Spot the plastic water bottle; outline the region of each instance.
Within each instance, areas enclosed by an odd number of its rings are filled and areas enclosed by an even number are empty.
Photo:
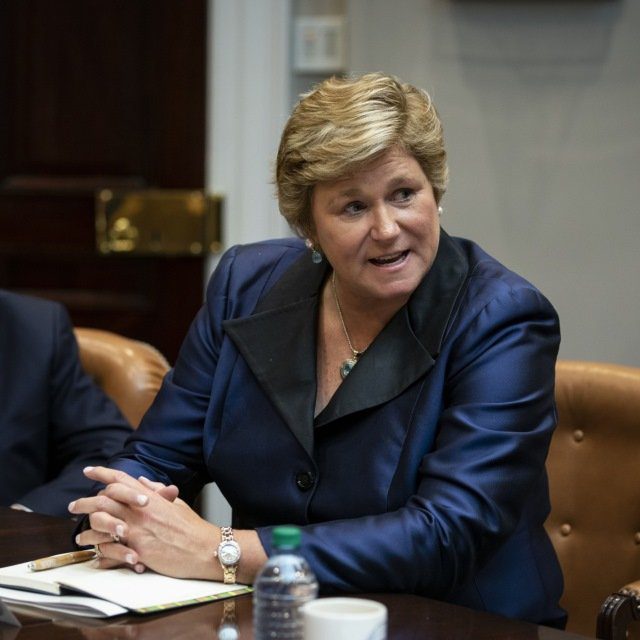
[[[303,640],[302,614],[298,611],[301,605],[317,597],[318,583],[316,578],[305,559],[297,553],[301,543],[301,531],[297,526],[278,526],[272,531],[272,542],[275,552],[263,567],[254,581],[253,609],[254,613],[254,634],[256,640]]]

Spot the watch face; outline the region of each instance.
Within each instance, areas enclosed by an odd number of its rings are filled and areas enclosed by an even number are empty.
[[[221,563],[226,566],[232,566],[238,563],[240,558],[240,549],[238,544],[232,540],[228,542],[224,542],[220,544],[218,551],[219,558]]]

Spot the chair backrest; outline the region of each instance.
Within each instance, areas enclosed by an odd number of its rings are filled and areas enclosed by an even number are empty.
[[[567,630],[592,636],[596,634],[596,621],[600,607],[607,596],[640,577],[640,369],[611,364],[570,361],[559,361],[556,368],[556,399],[558,410],[558,426],[553,437],[547,462],[552,510],[545,525],[556,550],[564,573],[565,587],[562,604],[569,613]]]
[[[75,333],[79,348],[80,359],[85,370],[102,388],[108,396],[112,398],[133,427],[137,428],[144,414],[157,394],[165,374],[170,368],[168,362],[160,352],[148,344],[107,331],[87,328],[76,328]]]

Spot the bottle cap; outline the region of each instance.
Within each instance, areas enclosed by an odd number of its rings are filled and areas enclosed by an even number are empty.
[[[272,534],[272,543],[274,547],[281,549],[294,549],[299,547],[301,543],[301,531],[298,527],[290,525],[278,526],[273,529]]]

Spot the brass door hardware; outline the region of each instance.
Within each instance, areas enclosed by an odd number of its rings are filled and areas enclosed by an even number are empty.
[[[220,195],[206,193],[202,190],[175,190],[171,189],[125,190],[102,189],[96,193],[96,241],[98,250],[105,255],[111,253],[145,255],[199,255],[219,252],[222,248],[221,228],[222,206],[223,199]]]

